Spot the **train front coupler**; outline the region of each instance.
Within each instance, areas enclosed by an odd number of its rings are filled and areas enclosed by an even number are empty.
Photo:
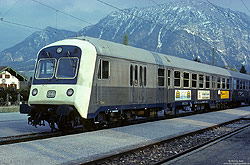
[[[41,126],[45,126],[46,114],[42,112],[36,112],[36,110],[35,106],[30,106],[27,104],[21,104],[20,107],[20,113],[22,114],[26,114],[30,117],[28,119],[28,124],[33,126],[36,127],[37,127],[37,125]]]

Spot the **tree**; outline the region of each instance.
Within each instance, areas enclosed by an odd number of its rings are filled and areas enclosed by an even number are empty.
[[[231,68],[228,68],[232,71],[239,72],[236,68],[229,67]]]
[[[243,64],[240,70],[240,73],[242,73],[246,74],[247,72],[244,65]]]
[[[129,45],[128,35],[126,33],[124,34],[123,43],[125,45]]]

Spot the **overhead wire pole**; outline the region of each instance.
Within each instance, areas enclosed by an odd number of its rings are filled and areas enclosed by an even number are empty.
[[[56,10],[56,28],[57,30],[58,18],[58,10]]]

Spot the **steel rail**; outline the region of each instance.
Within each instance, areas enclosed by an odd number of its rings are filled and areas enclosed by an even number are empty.
[[[123,157],[127,157],[129,155],[135,155],[135,153],[143,152],[145,150],[152,148],[153,146],[157,146],[165,144],[170,142],[176,140],[190,136],[192,136],[198,134],[205,133],[211,130],[213,130],[220,127],[225,127],[228,125],[233,124],[239,122],[237,121],[245,120],[249,123],[247,124],[243,124],[243,126],[239,128],[234,129],[221,135],[203,142],[200,144],[198,144],[189,148],[187,148],[181,152],[177,153],[174,153],[170,156],[165,157],[159,161],[155,162],[147,162],[147,164],[160,164],[165,163],[183,155],[193,151],[211,143],[219,140],[220,139],[231,136],[238,133],[242,131],[246,128],[250,127],[250,118],[240,118],[230,121],[226,122],[206,128],[188,133],[168,139],[159,141],[151,144],[140,147],[134,149],[126,150],[122,152],[115,154],[98,158],[98,159],[86,161],[85,159],[85,162],[80,160],[78,162],[74,162],[74,163],[81,164],[107,164],[111,163],[115,164],[111,161],[118,163],[114,161],[118,160]],[[128,163],[130,162],[125,162]]]

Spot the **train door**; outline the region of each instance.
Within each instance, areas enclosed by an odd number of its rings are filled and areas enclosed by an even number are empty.
[[[157,103],[164,103],[165,99],[165,69],[163,67],[159,67],[157,71],[157,77],[158,75],[157,80]]]
[[[130,102],[133,103],[138,103],[138,65],[134,64],[131,64],[130,67]]]
[[[146,101],[146,92],[147,76],[147,70],[146,66],[140,65],[139,68],[139,77],[138,92],[138,97],[139,97],[138,99],[139,103],[145,103]]]
[[[110,74],[110,61],[107,59],[99,59],[98,70],[96,86],[96,99],[98,104],[102,104],[106,103],[107,96],[105,94],[109,93],[108,92],[107,89],[108,91],[107,87],[106,87],[109,82]]]
[[[147,73],[146,66],[142,65],[132,64],[130,66],[130,102],[133,103],[145,103],[146,101],[146,82],[147,76],[146,78]]]

